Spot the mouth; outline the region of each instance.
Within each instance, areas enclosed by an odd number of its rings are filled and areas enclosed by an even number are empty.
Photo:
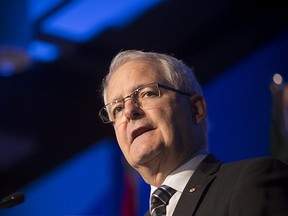
[[[155,129],[156,128],[150,127],[140,127],[134,130],[133,131],[131,135],[132,141],[131,143],[138,137],[145,133]]]

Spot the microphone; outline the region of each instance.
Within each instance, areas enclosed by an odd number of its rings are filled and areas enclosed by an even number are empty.
[[[2,199],[1,198],[0,204],[0,208],[10,208],[19,204],[23,203],[25,201],[25,197],[23,193],[19,192],[15,193],[14,193],[7,196]]]

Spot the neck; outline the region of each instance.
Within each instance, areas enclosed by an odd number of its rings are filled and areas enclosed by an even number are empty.
[[[175,170],[177,169],[201,152],[207,152],[203,149],[193,153],[195,154],[188,155],[182,159],[171,161],[165,161],[158,164],[155,161],[150,164],[145,164],[145,166],[140,166],[136,168],[135,168],[140,174],[146,183],[150,184],[150,185],[158,187],[162,185],[167,176]]]
[[[148,164],[143,165],[136,168],[135,168],[139,173],[141,175],[145,182],[149,184],[157,187],[161,186],[168,175],[183,164],[192,157],[190,157],[189,155],[189,157],[185,157],[185,159],[180,159],[172,161],[171,160],[161,161],[160,159],[161,163],[155,163],[155,161],[154,161]]]
[[[161,186],[165,179],[168,175],[167,172],[159,171],[150,171],[152,170],[146,167],[143,167],[136,170],[140,173],[140,174],[144,180],[147,184],[152,185],[157,187]]]

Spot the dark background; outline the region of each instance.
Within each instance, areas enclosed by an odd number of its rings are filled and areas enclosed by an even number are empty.
[[[62,53],[59,59],[50,63],[36,62],[22,73],[7,77],[0,77],[0,135],[1,159],[0,174],[1,188],[0,193],[1,197],[22,187],[69,158],[105,137],[114,137],[112,128],[108,125],[103,125],[98,117],[98,111],[102,105],[99,91],[101,81],[107,71],[112,57],[121,50],[130,49],[140,49],[146,51],[156,51],[174,55],[193,67],[200,83],[204,85],[217,77],[224,71],[276,37],[280,33],[288,30],[287,13],[287,7],[285,1],[227,0],[172,0],[164,1],[125,27],[118,29],[108,29],[83,44],[44,34],[39,27],[46,16],[41,17],[33,26],[33,37],[55,43],[60,47]],[[71,1],[64,1],[63,7]],[[1,28],[1,34],[6,30]]]

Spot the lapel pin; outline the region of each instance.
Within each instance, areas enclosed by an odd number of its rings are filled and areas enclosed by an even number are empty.
[[[197,188],[193,187],[188,191],[191,193],[193,193],[196,189]]]

